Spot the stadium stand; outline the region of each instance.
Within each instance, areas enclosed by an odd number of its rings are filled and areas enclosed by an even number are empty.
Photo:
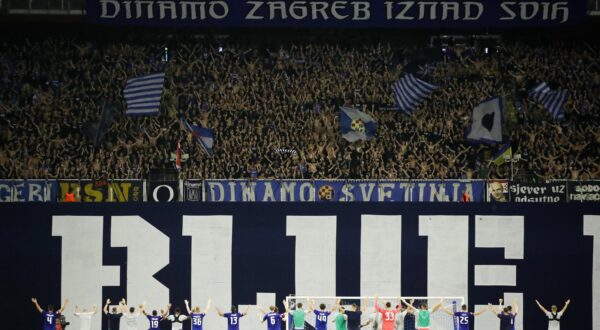
[[[144,34],[110,40],[50,37],[3,41],[0,53],[0,126],[7,128],[0,131],[0,178],[144,178],[152,167],[174,167],[174,154],[181,140],[183,178],[348,178],[365,179],[410,178],[414,179],[507,178],[511,167],[489,164],[499,146],[471,145],[464,139],[474,105],[496,94],[505,97],[504,141],[512,143],[513,152],[522,154],[522,161],[514,165],[515,177],[528,180],[600,178],[600,134],[599,127],[600,47],[594,42],[558,40],[542,41],[503,39],[488,47],[454,44],[430,47],[429,41],[406,39],[404,43],[338,36],[284,40],[259,41],[240,34],[218,39],[195,35],[179,36]],[[134,76],[166,71],[165,88],[159,116],[139,118],[125,116],[123,93],[126,81]],[[409,117],[395,110],[391,86],[403,72],[418,65],[422,76],[441,87]],[[372,115],[379,124],[376,138],[350,144],[339,135],[338,106],[351,105]],[[543,107],[526,96],[529,88],[542,81],[569,91],[564,120],[555,122]],[[105,102],[117,108],[117,118],[96,148],[83,133],[87,123],[98,120]],[[183,114],[189,121],[214,130],[215,139],[212,157],[208,156],[178,120]],[[168,47],[169,62],[164,62],[164,47]]]

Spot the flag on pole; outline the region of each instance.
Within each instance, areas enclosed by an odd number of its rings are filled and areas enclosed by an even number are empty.
[[[181,148],[180,141],[178,141],[176,153],[176,159],[175,166],[178,171],[181,169]]]
[[[506,161],[511,159],[512,155],[512,148],[511,143],[507,143],[499,149],[499,151],[494,155],[493,159],[493,163],[497,165],[501,165],[506,162]]]
[[[474,143],[482,143],[491,144],[503,142],[502,141],[503,109],[502,97],[494,97],[482,102],[473,109],[472,116],[472,122],[471,127],[467,133],[467,141]]]
[[[392,85],[392,88],[394,95],[395,102],[399,109],[401,111],[408,115],[412,113],[418,105],[422,103],[424,99],[430,96],[437,87],[416,77],[410,73],[406,74]]]
[[[544,106],[550,113],[552,117],[556,120],[560,120],[564,118],[564,114],[563,107],[568,98],[568,91],[559,89],[554,91],[550,88],[546,82],[542,82],[530,90],[528,94],[533,99]]]
[[[372,117],[365,113],[356,109],[342,106],[340,109],[340,123],[342,136],[349,142],[354,142],[358,140],[367,140],[371,138],[375,135],[377,129],[377,125],[375,121]]]
[[[190,124],[184,116],[180,116],[180,120],[184,126],[186,130],[192,134],[197,143],[199,143],[207,153],[208,155],[212,156],[213,150],[212,152],[214,140],[214,133],[211,129],[192,124]]]
[[[164,73],[159,73],[136,77],[127,81],[127,84],[123,92],[127,106],[126,114],[132,116],[158,115],[163,91],[165,74]]]

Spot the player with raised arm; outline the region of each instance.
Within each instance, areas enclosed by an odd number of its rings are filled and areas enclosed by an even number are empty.
[[[326,310],[326,306],[323,302],[319,306],[319,310],[314,308],[315,303],[313,299],[309,305],[310,310],[312,310],[315,315],[315,330],[327,330],[327,321],[330,314],[334,312],[338,307],[341,299],[337,299],[336,303],[332,306],[330,310]]]
[[[56,324],[57,320],[60,316],[60,315],[65,309],[68,303],[68,299],[66,299],[62,307],[55,312],[53,305],[48,305],[46,312],[41,308],[36,298],[30,298],[35,307],[38,312],[42,315],[43,325],[43,330],[56,330]]]
[[[151,314],[152,315],[147,314],[145,310],[145,308],[141,308],[141,312],[148,320],[150,325],[149,329],[160,329],[160,322],[166,319],[167,316],[171,306],[169,303],[165,312],[161,311],[161,315],[159,315],[157,310],[153,310]]]
[[[109,306],[112,301],[108,298],[104,306],[103,311],[107,319],[107,330],[120,330],[120,321],[121,317],[125,311],[124,308],[124,299],[120,300],[118,308],[113,306],[109,313]]]
[[[84,308],[82,312],[78,312],[78,307],[76,304],[74,311],[74,316],[80,319],[80,330],[90,330],[91,328],[91,324],[92,316],[97,314],[98,310],[97,306],[93,305],[92,311],[88,311]]]
[[[249,305],[243,313],[239,313],[236,306],[232,306],[231,308],[231,312],[227,313],[223,313],[219,308],[220,307],[215,307],[218,314],[220,316],[224,317],[228,319],[228,330],[239,330],[239,324],[240,318],[246,316],[250,307]]]
[[[538,306],[544,313],[549,319],[548,330],[560,330],[560,320],[570,303],[570,299],[565,302],[565,303],[562,309],[559,312],[556,305],[551,305],[551,311],[549,311],[543,307],[539,301],[535,299],[535,301]]]
[[[259,315],[260,320],[261,318],[261,323],[263,323],[267,320],[267,330],[280,330],[281,328],[281,322],[283,315],[278,313],[278,308],[275,306],[270,306],[269,309],[270,310],[267,314],[262,308],[259,307],[260,314]]]
[[[284,302],[284,306],[285,308],[287,313],[291,313],[292,319],[293,329],[296,330],[302,330],[304,329],[305,319],[305,315],[310,312],[310,310],[306,311],[302,309],[303,305],[300,301],[297,303],[293,312],[291,312],[289,306],[285,300]]]
[[[137,313],[134,307],[131,307],[128,309],[126,300],[124,298],[123,301],[123,306],[125,311],[123,314],[123,318],[125,318],[126,328],[126,330],[137,330],[137,320],[141,313],[138,311],[144,309],[144,307],[145,303],[143,303],[139,306],[139,310],[138,309]]]
[[[410,306],[406,306],[406,308],[404,312],[403,310],[404,315],[403,322],[403,328],[401,327],[397,328],[400,330],[416,330],[416,312],[414,308]],[[414,304],[414,299],[411,299],[409,303]]]
[[[369,316],[367,323],[361,324],[361,328],[369,325],[372,324],[371,329],[374,330],[382,330],[382,315],[376,310],[374,310]],[[365,299],[365,306],[367,305],[366,303],[367,299]]]
[[[401,309],[401,312],[397,313],[395,317],[395,321],[394,325],[396,330],[415,330],[414,327],[415,324],[414,319],[413,309],[407,306],[406,305],[404,309],[401,303],[400,305],[395,307]],[[410,302],[411,304],[415,301],[412,298]]]
[[[400,302],[395,310],[392,308],[392,304],[389,302],[385,302],[385,308],[380,307],[378,303],[378,296],[375,296],[374,304],[375,308],[382,316],[382,330],[394,330],[394,327],[396,318],[396,314],[401,312]]]
[[[415,310],[417,322],[416,323],[416,328],[419,330],[431,330],[431,323],[430,316],[434,313],[441,307],[443,303],[443,299],[441,299],[439,303],[435,305],[429,310],[426,302],[422,302],[419,309],[415,308],[412,304],[403,300],[404,304],[411,307]]]
[[[175,309],[175,313],[170,315],[166,318],[167,320],[171,321],[171,329],[174,330],[182,330],[183,328],[183,322],[187,320],[188,318],[189,317],[181,313],[181,309],[178,307],[176,308]],[[167,315],[169,313],[171,305],[169,303],[169,307],[167,311]]]
[[[360,330],[360,323],[361,319],[362,311],[357,305],[358,304],[354,303],[350,306],[352,310],[344,310],[344,313],[347,317],[347,326],[348,330]],[[362,305],[366,306],[366,303]]]
[[[338,306],[338,313],[331,323],[336,323],[336,330],[347,330],[347,324],[348,316],[344,313],[345,311],[344,307]]]
[[[477,312],[469,312],[466,304],[461,305],[461,311],[452,313],[454,312],[449,311],[442,305],[442,310],[447,314],[454,317],[456,319],[458,326],[458,330],[470,330],[473,318],[487,311],[484,309]]]
[[[188,300],[184,300],[185,306],[191,320],[191,326],[192,330],[202,330],[203,324],[203,319],[206,315],[206,313],[202,313],[199,305],[196,305],[193,310],[191,308],[190,310],[189,302]],[[211,299],[209,298],[204,310],[207,311],[209,310],[211,302]]]
[[[518,307],[515,300],[512,306],[513,312],[507,307],[502,308],[501,312],[490,303],[488,304],[489,308],[500,320],[500,330],[514,330],[515,326],[515,319],[517,315],[518,311]],[[502,299],[500,299],[500,306],[502,306]]]

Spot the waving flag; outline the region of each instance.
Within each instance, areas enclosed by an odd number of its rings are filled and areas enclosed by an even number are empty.
[[[568,95],[568,90],[557,90],[553,91],[546,82],[542,82],[530,90],[528,94],[531,98],[540,103],[547,109],[555,120],[560,120],[564,118],[563,104],[567,101]]]
[[[392,87],[394,94],[394,98],[397,105],[401,111],[409,115],[413,112],[418,105],[423,102],[423,100],[431,95],[438,87],[415,77],[413,74],[410,73],[405,75],[393,84]]]
[[[467,139],[469,142],[490,144],[502,142],[503,107],[502,97],[495,97],[482,102],[474,108],[472,115],[472,124],[470,129],[467,134]]]
[[[511,143],[507,143],[507,144],[501,147],[498,152],[494,155],[493,159],[493,163],[497,165],[501,165],[503,164],[512,157],[512,147]]]
[[[350,142],[354,142],[358,140],[367,140],[373,137],[376,133],[377,125],[373,118],[365,113],[353,108],[345,107],[340,107],[340,123],[342,135],[344,138]]]
[[[190,124],[184,116],[180,116],[180,120],[188,132],[192,133],[196,142],[200,144],[207,153],[207,154],[212,156],[212,152],[214,140],[214,135],[213,130],[203,127],[197,126],[199,125]]]
[[[132,116],[156,115],[159,113],[160,103],[163,91],[165,74],[164,72],[134,78],[127,81],[127,84],[123,92],[127,105],[127,109],[126,114]]]

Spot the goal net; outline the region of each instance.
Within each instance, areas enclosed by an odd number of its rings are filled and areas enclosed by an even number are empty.
[[[316,318],[315,314],[312,310],[318,310],[331,311],[339,299],[341,307],[348,311],[357,310],[362,312],[361,317],[361,325],[365,324],[370,320],[378,320],[379,325],[374,327],[373,321],[363,330],[380,330],[382,317],[386,317],[376,312],[374,297],[360,297],[356,296],[336,297],[287,296],[286,301],[293,315],[287,315],[288,320],[287,325],[288,330],[298,329],[298,326],[294,327],[293,311],[297,309],[301,309],[305,311],[305,315],[304,330],[314,330]],[[454,317],[444,312],[443,308],[452,313],[459,311],[464,301],[464,297],[444,297],[442,306],[434,312],[430,314],[431,325],[430,330],[457,330],[458,326]],[[398,297],[379,297],[378,302],[379,306],[385,309],[385,306],[388,301],[393,309],[400,305],[403,311],[407,311],[405,316],[398,315],[395,319],[395,329],[400,330],[407,328],[411,329],[415,328],[416,317],[418,312],[401,302]],[[424,303],[430,311],[436,305],[441,301],[442,297],[401,297],[417,309]],[[335,325],[332,322],[339,312],[334,310],[325,320],[321,315],[321,321],[327,321],[327,325],[328,329],[335,329]]]

